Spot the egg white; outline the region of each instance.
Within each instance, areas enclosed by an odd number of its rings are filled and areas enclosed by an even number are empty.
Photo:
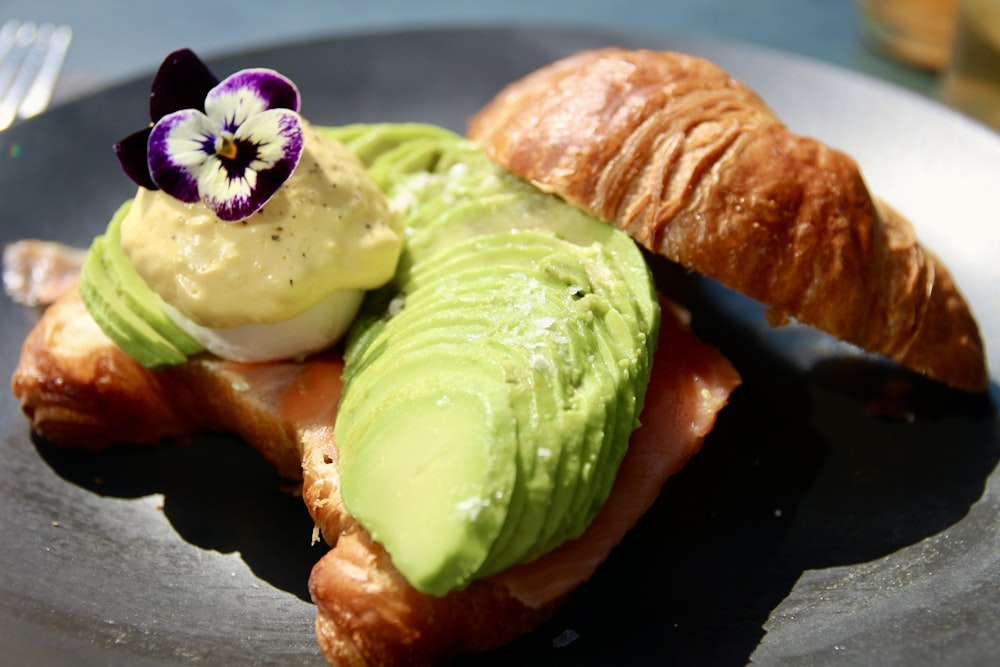
[[[201,344],[208,351],[224,359],[241,362],[264,362],[300,358],[330,346],[344,335],[357,313],[364,295],[364,290],[335,290],[313,307],[290,319],[273,323],[253,323],[227,328],[204,327],[192,321],[166,302],[162,302],[164,310],[176,325]]]

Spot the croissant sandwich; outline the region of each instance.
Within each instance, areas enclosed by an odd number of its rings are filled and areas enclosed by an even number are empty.
[[[984,390],[988,378],[976,324],[944,267],[919,245],[905,220],[870,195],[850,159],[814,141],[792,136],[750,91],[705,61],[678,54],[608,49],[571,56],[510,85],[471,120],[468,140],[428,124],[389,124],[313,127],[299,117],[295,85],[272,70],[245,70],[219,82],[190,51],[172,53],[154,79],[150,125],[116,146],[124,170],[140,187],[89,249],[79,271],[26,338],[11,386],[35,433],[57,445],[99,450],[115,444],[187,441],[209,431],[236,432],[287,478],[301,481],[303,501],[328,549],[309,577],[320,649],[332,665],[433,664],[461,653],[495,649],[541,625],[586,580],[652,504],[664,482],[697,452],[741,379],[732,364],[689,330],[685,312],[660,293],[638,244],[745,292],[779,311],[967,391]],[[211,125],[231,103],[244,112],[241,128]],[[4,258],[28,262],[38,246],[29,242]],[[205,93],[204,105],[191,110],[191,86]]]

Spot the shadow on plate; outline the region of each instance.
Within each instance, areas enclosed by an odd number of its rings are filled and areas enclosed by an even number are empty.
[[[164,514],[182,539],[198,547],[225,553],[238,552],[249,568],[261,579],[306,601],[310,600],[306,584],[312,567],[326,549],[321,545],[310,546],[308,538],[314,525],[294,485],[280,478],[264,459],[239,439],[213,435],[186,446],[140,447],[121,445],[97,454],[56,447],[36,437],[35,446],[48,465],[63,478],[98,495],[119,498],[135,498],[162,493]]]

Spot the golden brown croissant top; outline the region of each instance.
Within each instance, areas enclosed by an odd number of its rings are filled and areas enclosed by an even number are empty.
[[[917,239],[909,221],[871,195],[853,159],[816,140],[791,133],[754,92],[708,61],[679,53],[609,48],[579,53],[545,67],[506,87],[470,121],[468,136],[508,169],[620,228],[649,249],[712,278],[779,311],[869,351],[880,353],[956,388],[983,391],[989,383],[982,341],[972,314],[945,267]]]

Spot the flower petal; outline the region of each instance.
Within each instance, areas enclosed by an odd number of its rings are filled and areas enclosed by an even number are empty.
[[[147,189],[154,190],[158,189],[149,172],[149,166],[147,158],[147,152],[148,140],[153,127],[149,126],[130,135],[114,145],[115,153],[124,172],[138,185]]]
[[[202,109],[208,92],[218,84],[219,80],[196,54],[188,49],[181,49],[170,54],[164,59],[153,80],[150,97],[150,117],[153,124],[165,115],[184,109]]]
[[[186,109],[166,115],[155,124],[150,134],[148,149],[149,170],[153,180],[164,192],[184,202],[191,203],[199,200],[198,174],[208,160],[215,155],[216,126],[202,112],[192,109]]]
[[[285,109],[272,109],[251,117],[238,128],[234,134],[235,140],[251,143],[257,147],[256,160],[249,166],[258,171],[275,168],[282,162],[288,162],[287,168],[290,176],[301,155],[304,140],[298,113]]]
[[[237,129],[234,138],[240,152],[252,151],[251,155],[241,155],[235,159],[215,158],[199,173],[198,186],[202,201],[216,212],[221,219],[231,221],[244,219],[263,207],[294,171],[301,155],[303,144],[302,128],[297,113],[286,109],[272,109],[252,117]]]
[[[241,173],[233,173],[221,159],[213,156],[199,173],[198,186],[203,203],[214,211],[219,218],[230,222],[241,220],[253,214],[263,205],[264,201],[258,204],[254,197],[258,173],[251,170],[245,170]]]
[[[283,108],[298,112],[300,104],[300,97],[298,89],[290,79],[273,70],[262,68],[242,70],[226,78],[211,90],[204,99],[205,114],[222,125],[227,131],[233,131],[251,116],[269,109]]]

